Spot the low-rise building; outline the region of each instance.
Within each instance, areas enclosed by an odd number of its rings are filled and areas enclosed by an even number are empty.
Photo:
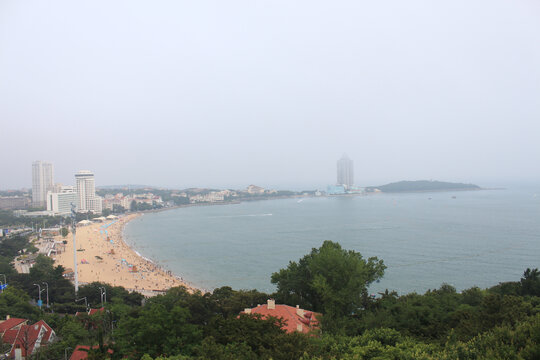
[[[0,321],[0,331],[2,342],[10,347],[9,351],[6,351],[9,359],[29,359],[41,347],[53,342],[56,338],[55,332],[52,329],[45,321],[41,320],[31,325],[28,325],[28,319],[12,318],[8,315],[5,320]]]
[[[12,210],[23,209],[27,208],[30,204],[30,198],[22,196],[9,196],[5,197],[0,197],[0,209],[3,210]]]
[[[155,195],[151,193],[146,193],[148,194],[138,194],[133,196],[133,200],[137,203],[145,203],[149,205],[155,205],[153,204],[161,205],[163,202],[161,197],[157,195]]]
[[[284,321],[283,329],[289,333],[296,332],[309,333],[315,330],[319,329],[319,323],[316,317],[320,315],[311,311],[301,309],[297,304],[296,308],[288,305],[279,304],[275,304],[275,300],[269,299],[266,304],[260,305],[254,308],[247,308],[240,314],[260,314],[263,318],[267,318],[271,317],[280,318]]]
[[[330,195],[341,195],[346,194],[346,191],[345,186],[341,185],[329,185],[327,188],[327,194]]]
[[[264,194],[265,190],[264,188],[254,185],[249,185],[246,190],[248,194],[257,195]]]
[[[49,191],[47,194],[47,211],[48,211],[55,215],[67,215],[71,213],[72,205],[73,203],[78,210],[78,202],[79,200],[74,186],[61,186],[60,188],[56,188],[54,192]]]
[[[106,195],[104,199],[103,200],[103,209],[114,210],[115,205],[116,206],[120,206],[124,208],[125,209],[129,209],[131,202],[133,198],[129,196],[124,196],[123,193],[119,193],[115,195],[110,194]]]
[[[194,195],[190,197],[190,203],[209,202],[220,202],[224,201],[224,199],[225,195],[221,192],[211,192],[207,194],[200,194]]]

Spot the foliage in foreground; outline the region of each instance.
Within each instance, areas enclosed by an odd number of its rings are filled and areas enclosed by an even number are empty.
[[[166,359],[170,360],[205,359],[292,359],[315,360],[350,359],[540,359],[540,272],[536,269],[527,269],[519,281],[503,283],[489,289],[472,288],[459,293],[448,284],[422,294],[413,293],[401,296],[388,290],[375,300],[365,296],[367,285],[382,275],[385,266],[377,259],[364,260],[360,254],[344,250],[337,243],[327,242],[273,277],[279,284],[277,293],[269,295],[255,291],[236,291],[228,287],[217,288],[211,293],[190,293],[183,287],[172,288],[165,294],[148,299],[142,306],[142,295],[95,282],[80,288],[79,296],[84,296],[94,308],[101,306],[99,287],[106,287],[108,298],[104,312],[91,316],[85,314],[75,317],[75,311],[85,311],[84,304],[74,302],[74,287],[62,277],[63,268],[57,267],[47,258],[40,256],[29,274],[16,274],[9,263],[20,248],[29,245],[23,238],[0,245],[0,268],[7,274],[10,285],[0,296],[0,318],[8,315],[36,320],[43,319],[55,329],[60,340],[42,349],[33,357],[40,359],[64,359],[64,350],[80,345],[96,346],[88,351],[90,359]],[[266,302],[269,297],[276,297],[276,302],[295,305],[295,300],[310,302],[305,308],[329,310],[323,317],[322,335],[287,334],[281,329],[282,321],[238,314],[242,309]],[[30,302],[37,297],[36,283],[49,283],[51,309],[40,310]],[[351,269],[362,279],[339,282],[335,280]],[[331,296],[325,291],[338,291],[342,298]]]

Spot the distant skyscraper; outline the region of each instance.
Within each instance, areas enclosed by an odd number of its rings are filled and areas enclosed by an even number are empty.
[[[48,191],[53,187],[54,181],[54,173],[52,164],[39,161],[34,161],[32,164],[32,200],[33,206],[40,207],[44,207],[46,204],[46,196]]]
[[[76,181],[76,190],[78,198],[78,211],[83,212],[87,212],[89,211],[98,213],[102,213],[102,201],[101,197],[95,195],[95,185],[94,174],[87,170],[81,170],[75,175]]]
[[[350,189],[354,184],[354,172],[353,161],[344,154],[341,159],[337,160],[337,184],[345,186],[346,189]]]

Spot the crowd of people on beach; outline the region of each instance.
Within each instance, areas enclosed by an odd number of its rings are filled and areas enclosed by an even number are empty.
[[[94,224],[77,229],[77,253],[85,255],[79,257],[78,275],[81,282],[89,282],[98,281],[108,283],[115,286],[124,286],[127,290],[149,292],[162,292],[172,287],[182,285],[191,290],[195,289],[186,283],[181,277],[177,277],[169,270],[139,255],[122,240],[123,227],[131,220],[139,215],[133,214],[121,218],[117,221],[106,224]],[[73,254],[73,245],[69,241],[67,246],[72,247],[56,257],[56,262],[65,267],[71,267],[74,259],[68,254]]]

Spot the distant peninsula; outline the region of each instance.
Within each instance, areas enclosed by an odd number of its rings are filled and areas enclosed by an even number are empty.
[[[366,192],[382,192],[387,193],[410,192],[446,191],[457,191],[478,190],[482,190],[478,185],[461,183],[455,183],[438,181],[424,180],[420,180],[416,181],[401,181],[379,186],[366,187]]]

